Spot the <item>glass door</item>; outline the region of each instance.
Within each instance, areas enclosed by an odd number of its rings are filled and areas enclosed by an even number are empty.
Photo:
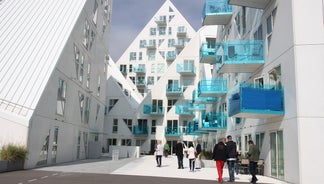
[[[284,152],[283,147],[284,149],[283,142],[283,131],[278,131],[274,132],[271,132],[270,135],[270,145],[271,163],[271,176],[276,177],[274,178],[284,179]]]

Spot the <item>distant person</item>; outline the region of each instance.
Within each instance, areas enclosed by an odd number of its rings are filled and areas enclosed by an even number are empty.
[[[250,173],[252,176],[251,183],[255,184],[258,180],[256,176],[257,170],[257,163],[259,159],[260,153],[258,146],[254,145],[254,142],[251,140],[248,141],[249,149],[249,150],[247,154],[247,158],[249,159],[249,167]]]
[[[163,148],[162,144],[160,140],[157,141],[156,152],[156,157],[157,167],[161,167],[162,163],[163,149]]]
[[[178,164],[178,169],[184,169],[183,164],[183,155],[184,157],[183,150],[184,147],[182,141],[179,139],[178,138],[177,144],[175,146],[175,152],[177,156]]]
[[[235,170],[235,164],[237,160],[237,147],[236,143],[232,140],[232,136],[228,134],[227,139],[226,145],[227,149],[227,162],[229,175],[229,179],[228,182],[235,182],[235,174],[234,176]]]
[[[168,143],[165,143],[164,146],[164,154],[166,158],[167,158],[169,154],[170,148]]]
[[[196,152],[197,156],[195,161],[196,169],[201,169],[201,162],[200,157],[201,149],[201,145],[197,139],[196,142]]]
[[[223,169],[225,162],[227,158],[227,151],[225,143],[225,138],[220,138],[218,143],[214,146],[213,153],[213,158],[216,162],[216,166],[218,174],[218,182],[222,183],[223,181]]]
[[[195,158],[196,160],[195,153],[195,148],[194,148],[192,143],[189,143],[188,153],[189,165],[190,172],[194,172],[195,164]]]

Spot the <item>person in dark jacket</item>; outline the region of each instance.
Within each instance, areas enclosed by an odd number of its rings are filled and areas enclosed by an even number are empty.
[[[213,158],[216,162],[216,166],[218,173],[218,182],[222,183],[223,181],[223,170],[224,164],[227,158],[227,149],[225,143],[225,138],[220,138],[218,144],[215,145],[213,151]]]
[[[236,143],[232,140],[232,136],[230,135],[228,135],[227,138],[226,147],[227,145],[227,161],[229,176],[229,181],[227,182],[234,182],[235,180],[234,171],[235,173],[235,164],[237,160],[237,147]]]
[[[176,145],[175,146],[175,152],[177,156],[178,164],[178,169],[184,169],[183,164],[183,155],[184,157],[183,151],[183,147],[184,147],[182,142],[179,138],[178,141]]]
[[[258,180],[256,176],[257,170],[257,163],[259,159],[260,153],[258,146],[256,146],[252,140],[248,140],[249,150],[247,154],[247,158],[249,159],[249,167],[250,173],[252,176],[252,178],[251,183],[255,184],[257,181]]]

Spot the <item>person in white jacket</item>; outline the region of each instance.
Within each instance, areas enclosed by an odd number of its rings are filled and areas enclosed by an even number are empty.
[[[195,148],[194,148],[192,143],[189,143],[188,154],[189,164],[190,172],[194,172],[195,164],[195,158],[196,160],[195,153]]]
[[[156,157],[157,167],[161,167],[162,163],[163,149],[164,151],[163,146],[160,140],[157,141],[156,153]]]

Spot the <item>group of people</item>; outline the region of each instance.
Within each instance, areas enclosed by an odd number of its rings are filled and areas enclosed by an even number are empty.
[[[220,138],[218,143],[214,146],[213,153],[213,158],[216,162],[216,166],[218,173],[218,182],[222,183],[223,181],[223,168],[226,161],[227,163],[229,175],[229,179],[228,182],[234,182],[235,180],[235,175],[234,177],[235,169],[235,164],[238,158],[237,147],[236,143],[232,140],[232,136],[228,135],[227,138],[227,143],[225,139],[226,138]],[[250,163],[249,166],[250,173],[252,176],[251,183],[256,183],[258,179],[257,179],[256,175],[257,171],[257,162],[259,159],[260,152],[258,147],[254,144],[252,140],[248,140],[249,150],[247,154],[247,158],[248,158]]]

